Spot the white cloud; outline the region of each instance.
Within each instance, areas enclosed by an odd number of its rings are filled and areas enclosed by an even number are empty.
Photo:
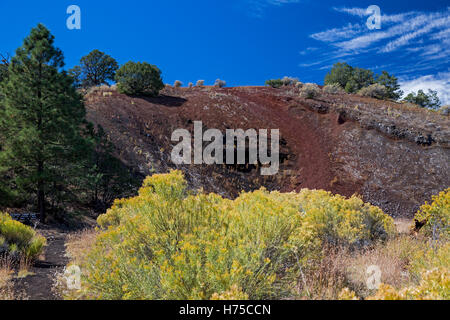
[[[415,23],[412,24],[413,28],[415,26],[423,25],[423,27],[417,30],[410,27],[408,29],[413,32],[410,32],[402,35],[398,38],[388,43],[385,47],[380,50],[382,52],[390,52],[395,50],[401,47],[409,44],[412,40],[417,38],[423,35],[427,35],[432,31],[437,28],[450,26],[450,16],[443,17],[439,18],[435,15],[431,15],[428,17],[422,17],[424,16],[418,18],[419,22],[415,24]]]
[[[391,15],[382,15],[382,30],[369,30],[365,25],[366,10],[362,8],[343,8],[334,8],[337,12],[345,13],[362,18],[361,23],[349,23],[343,26],[315,33],[311,35],[313,39],[331,44],[336,47],[346,51],[356,51],[370,47],[379,43],[377,51],[385,53],[394,51],[400,48],[411,44],[412,41],[422,37],[429,36],[431,40],[445,44],[449,37],[450,19],[450,8],[442,12],[422,13],[413,11],[409,12]],[[388,43],[381,43],[383,41],[388,41]],[[437,33],[433,34],[437,29]]]
[[[416,92],[419,90],[423,90],[426,92],[430,89],[438,92],[438,95],[443,105],[447,105],[450,104],[450,72],[444,72],[437,75],[427,75],[414,79],[410,79],[408,80],[404,79],[399,81],[402,89],[405,95],[412,92]]]
[[[340,61],[345,61],[353,65],[369,67],[373,61],[384,61],[390,64],[388,71],[402,77],[405,91],[431,88],[438,91],[443,101],[449,104],[449,72],[434,76],[439,70],[447,70],[450,65],[450,7],[438,11],[430,12],[409,11],[392,14],[388,14],[382,11],[381,30],[369,30],[366,25],[367,16],[365,8],[332,8],[337,12],[349,15],[353,18],[342,25],[322,31],[311,34],[310,37],[322,43],[322,47],[317,43],[318,50],[313,54],[303,53],[303,59],[310,57],[311,58],[302,62],[301,67],[311,66],[317,70],[322,70],[331,64]],[[378,68],[374,70],[379,72],[383,68]]]
[[[339,7],[334,7],[333,9],[338,12],[346,13],[352,15],[360,17],[363,17],[368,16],[367,12],[367,9],[359,8],[348,8],[344,7],[338,8]]]
[[[351,38],[356,35],[360,34],[364,28],[359,24],[353,24],[349,23],[348,25],[338,28],[335,28],[320,32],[312,34],[310,37],[316,40],[324,42],[333,42],[337,41]]]

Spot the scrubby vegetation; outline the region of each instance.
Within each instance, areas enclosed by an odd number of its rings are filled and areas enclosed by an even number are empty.
[[[376,207],[366,204],[356,196],[349,199],[322,191],[303,190],[299,193],[286,194],[261,190],[243,194],[234,201],[212,194],[189,195],[181,172],[175,171],[170,174],[148,177],[136,198],[118,200],[109,211],[98,219],[102,230],[85,261],[84,294],[88,298],[121,299],[185,299],[240,298],[247,297],[251,299],[284,298],[297,296],[299,282],[304,268],[323,257],[322,248],[329,245],[338,245],[353,250],[360,249],[374,242],[387,240],[394,231],[393,220]]]
[[[112,208],[97,220],[100,226],[98,233],[88,232],[70,241],[73,262],[79,264],[83,271],[83,287],[81,291],[67,293],[67,298],[112,299],[210,299],[214,300],[303,298],[314,299],[449,299],[449,239],[442,236],[437,240],[428,233],[426,225],[416,236],[397,233],[392,219],[379,209],[354,196],[349,199],[323,191],[305,189],[298,193],[269,192],[263,189],[248,193],[243,193],[235,200],[226,199],[214,194],[189,194],[181,172],[174,171],[169,174],[155,175],[146,179],[137,197],[117,200]],[[448,217],[449,189],[434,198],[432,205],[425,204],[415,218]],[[378,289],[370,289],[367,284],[367,268],[374,265],[380,268],[382,282]]]
[[[433,202],[430,204],[427,203],[423,205],[417,213],[415,217],[416,221],[422,222],[424,224],[422,228],[424,234],[431,237],[436,240],[442,238],[450,241],[450,188],[433,197]]]
[[[283,76],[282,82],[284,86],[295,86],[299,81],[299,79],[294,77],[285,76],[284,78]]]
[[[298,78],[290,77],[286,76],[282,78],[284,79],[275,79],[267,80],[265,83],[266,86],[269,86],[273,88],[279,88],[283,86],[297,86],[297,84],[301,84],[301,83]]]
[[[316,84],[310,83],[305,83],[300,90],[300,96],[304,98],[311,99],[315,98],[320,95],[320,89]]]
[[[331,83],[333,84],[328,84],[323,87],[323,92],[327,93],[328,94],[334,94],[343,93],[344,91],[342,87],[337,83]]]
[[[222,88],[226,86],[226,82],[223,80],[219,79],[218,78],[215,82],[214,86],[217,87]]]
[[[377,83],[375,84],[369,85],[371,86],[361,88],[358,92],[359,95],[370,97],[378,99],[385,99],[388,95],[388,93],[386,87]]]
[[[144,63],[139,62],[135,63],[130,61],[121,67],[117,72],[115,78],[119,92],[130,95],[142,95],[157,96],[164,86],[161,76],[161,71],[156,66],[143,62]]]
[[[439,109],[439,111],[440,113],[447,116],[450,115],[450,105],[445,105],[443,106]]]
[[[13,284],[12,280],[13,272],[12,266],[10,260],[5,258],[0,258],[0,301],[3,300],[14,300],[17,298],[13,289]]]
[[[270,79],[272,80],[267,80],[265,83],[266,86],[269,86],[273,88],[279,88],[283,86],[284,84],[282,80],[280,79]]]
[[[355,93],[364,88],[377,84],[385,87],[386,94],[382,97],[388,99],[397,100],[402,96],[402,92],[398,83],[398,79],[394,76],[385,71],[384,71],[379,75],[374,75],[373,71],[366,69],[351,66],[346,63],[336,63],[326,76],[324,81],[325,85],[338,84],[349,93]]]
[[[37,235],[35,231],[32,228],[12,219],[8,214],[0,212],[0,257],[4,257],[7,256],[17,261],[24,259],[28,261],[32,261],[40,255],[46,242],[42,236]]]
[[[450,188],[433,197],[433,203],[423,205],[416,215],[416,221],[421,221],[425,223],[415,238],[408,236],[389,242],[378,250],[389,253],[392,249],[392,243],[396,243],[397,250],[396,259],[404,260],[400,267],[407,276],[403,282],[397,283],[391,280],[386,283],[386,277],[382,278],[383,282],[377,291],[367,299],[384,300],[436,300],[443,299],[448,300],[450,296],[450,247],[448,230],[450,213]],[[346,299],[357,298],[358,296],[355,292],[347,288],[342,293],[341,298]]]

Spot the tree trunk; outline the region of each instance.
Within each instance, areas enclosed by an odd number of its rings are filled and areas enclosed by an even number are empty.
[[[43,169],[43,163],[41,160],[38,164],[38,187],[37,185],[38,191],[38,208],[40,216],[40,221],[44,224],[46,219],[45,204],[44,183],[42,179]]]
[[[44,183],[43,179],[44,167],[44,163],[42,160],[41,156],[38,162],[38,166],[37,170],[38,180],[37,190],[38,202],[38,208],[40,216],[40,221],[44,224],[46,219],[45,204]],[[38,132],[41,132],[42,128],[42,108],[43,110],[42,103],[42,90],[41,86],[42,72],[42,62],[39,65],[39,80],[38,89],[37,93],[40,106],[38,117]]]

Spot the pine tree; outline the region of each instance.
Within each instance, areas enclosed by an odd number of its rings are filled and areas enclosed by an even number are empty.
[[[388,98],[395,100],[398,100],[403,95],[403,91],[401,89],[400,91],[400,86],[398,83],[398,79],[394,76],[385,71],[382,71],[382,75],[381,73],[377,78],[377,83],[384,85],[387,89],[388,94]]]
[[[8,79],[1,84],[0,91],[2,98],[3,114],[0,127],[5,140],[0,151],[0,171],[13,170],[15,183],[20,190],[28,191],[36,195],[38,209],[43,222],[46,218],[46,198],[49,191],[69,183],[70,179],[69,175],[73,173],[76,162],[83,158],[84,150],[88,145],[80,134],[80,128],[84,121],[85,111],[81,96],[77,93],[73,83],[73,78],[61,70],[64,65],[62,52],[54,46],[54,37],[44,25],[39,24],[24,41],[22,46],[18,48],[8,67]]]
[[[86,56],[82,57],[79,65],[70,70],[71,75],[75,78],[77,86],[85,88],[102,85],[114,80],[115,74],[118,68],[118,64],[114,58],[98,50],[94,50]]]

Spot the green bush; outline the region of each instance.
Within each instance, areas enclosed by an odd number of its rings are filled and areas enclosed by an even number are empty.
[[[36,232],[31,228],[19,222],[14,220],[7,214],[0,212],[0,253],[7,254],[18,254],[18,258],[25,258],[29,260],[32,260],[38,257],[42,251],[46,243],[45,238],[36,234]]]
[[[357,196],[349,199],[322,191],[303,190],[299,193],[289,193],[269,192],[264,189],[249,193],[243,193],[235,200],[225,199],[215,194],[188,195],[186,183],[180,170],[169,174],[152,176],[146,179],[136,198],[118,200],[106,214],[99,217],[98,222],[102,229],[84,265],[83,287],[87,298],[110,299],[224,299],[228,298],[277,299],[295,296],[302,268],[319,256],[325,243],[336,243],[352,246],[366,245],[375,240],[386,238],[393,228],[392,219],[382,213],[380,209],[364,203]]]
[[[119,92],[130,95],[142,95],[157,96],[164,86],[161,76],[161,71],[156,66],[145,63],[136,63],[130,61],[121,67],[116,73],[115,80],[116,80]]]
[[[269,86],[273,88],[279,88],[283,86],[284,85],[283,80],[279,79],[273,79],[271,80],[267,80],[265,83],[266,86]]]

